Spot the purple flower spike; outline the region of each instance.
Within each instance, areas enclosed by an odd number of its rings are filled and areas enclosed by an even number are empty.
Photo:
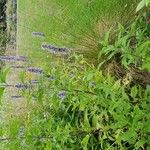
[[[18,133],[21,138],[24,134],[24,128],[22,127],[19,128],[19,133]]]
[[[41,46],[43,50],[44,49],[45,49],[49,51],[50,53],[55,54],[68,54],[69,50],[66,48],[57,47],[49,44],[44,44]]]
[[[58,94],[59,99],[62,100],[66,97],[67,94],[66,91],[60,91]]]
[[[12,68],[19,69],[24,69],[26,67],[22,66],[11,66]]]
[[[31,80],[31,83],[34,84],[38,84],[40,82],[37,80]]]
[[[26,69],[28,70],[26,71],[34,73],[41,74],[43,73],[43,70],[40,68],[36,68],[30,67]]]
[[[11,96],[11,98],[15,99],[19,99],[23,97],[21,96]]]
[[[15,87],[19,89],[27,89],[28,87],[28,85],[24,84],[16,84]]]
[[[0,56],[0,60],[5,61],[23,61],[23,62],[27,61],[27,57],[23,56]]]
[[[32,32],[32,35],[35,36],[44,37],[46,35],[44,33],[40,32]]]

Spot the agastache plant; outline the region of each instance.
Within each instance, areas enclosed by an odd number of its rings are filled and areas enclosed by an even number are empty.
[[[46,35],[42,32],[32,32],[32,35],[35,36],[44,37]]]
[[[41,48],[42,46],[42,50],[43,49],[49,50],[47,51],[53,54],[64,54],[64,55],[68,54],[69,50],[66,48],[57,47],[53,45],[47,44],[42,44]]]
[[[28,69],[27,67],[27,71],[30,72],[40,74],[44,73],[42,72],[44,71],[40,68],[29,67]]]

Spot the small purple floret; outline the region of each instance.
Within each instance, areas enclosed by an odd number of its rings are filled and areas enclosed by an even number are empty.
[[[32,32],[32,35],[35,36],[39,36],[44,37],[46,35],[42,32]]]
[[[58,94],[59,99],[62,100],[66,97],[67,94],[66,91],[60,91]]]
[[[37,80],[31,80],[31,83],[34,84],[38,84],[40,82]]]
[[[34,73],[41,74],[43,73],[43,70],[40,68],[36,68],[30,67],[26,69],[28,70],[26,71]]]
[[[18,133],[21,138],[24,134],[24,128],[22,127],[19,128],[19,133]]]
[[[43,44],[41,47],[44,49],[48,50],[50,53],[57,54],[68,54],[69,50],[66,48],[57,47],[53,45],[47,44]]]
[[[16,84],[15,87],[19,89],[27,89],[28,87],[28,85],[26,84]]]

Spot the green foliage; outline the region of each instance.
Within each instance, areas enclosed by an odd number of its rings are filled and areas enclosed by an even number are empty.
[[[9,68],[5,68],[5,69],[0,70],[0,83],[6,83],[6,78],[8,74],[9,70]]]
[[[146,69],[146,70],[150,71],[150,67],[149,69],[150,63],[150,57],[149,50],[150,52],[149,29],[149,24],[150,23],[146,22],[146,17],[149,17],[148,16],[142,17],[136,18],[138,19],[131,24],[126,30],[123,26],[119,24],[118,29],[116,32],[118,33],[116,39],[114,43],[112,43],[110,38],[109,37],[109,31],[106,35],[104,39],[105,40],[101,42],[102,46],[102,50],[100,50],[99,57],[100,60],[104,60],[102,58],[104,55],[106,59],[102,63],[109,61],[110,59],[114,59],[116,56],[119,57],[120,57],[122,65],[127,68],[132,65],[141,69],[142,70]]]
[[[113,150],[120,149],[124,150],[129,148],[131,149],[150,148],[148,135],[150,131],[149,125],[150,113],[149,108],[150,88],[148,85],[145,91],[141,86],[133,86],[130,90],[123,86],[120,80],[116,81],[110,75],[104,76],[101,71],[94,67],[89,65],[83,60],[82,56],[73,56],[68,60],[61,62],[61,66],[59,65],[48,69],[49,75],[56,77],[50,81],[46,76],[42,76],[39,80],[38,88],[34,89],[30,89],[29,97],[34,97],[33,101],[40,106],[29,114],[28,118],[22,125],[17,123],[17,125],[13,126],[14,129],[9,130],[6,136],[15,138],[15,143],[10,143],[13,148],[16,142],[20,149],[54,149],[75,149],[85,149],[83,150],[92,149],[101,149],[105,150],[109,149]],[[23,135],[19,139],[17,138],[19,130],[23,125]],[[63,91],[65,94],[60,96],[59,93]],[[4,146],[8,147],[9,143]]]
[[[9,70],[9,68],[4,69],[0,70],[0,84],[5,84],[6,82],[6,78],[8,74]],[[3,95],[5,87],[4,89],[4,87],[0,87],[0,105],[1,103],[1,99]]]
[[[136,9],[136,13],[137,12],[145,7],[145,6],[148,7],[150,3],[150,0],[142,0],[138,5]]]

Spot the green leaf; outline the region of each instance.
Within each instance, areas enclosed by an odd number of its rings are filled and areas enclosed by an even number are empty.
[[[126,132],[121,136],[123,138],[121,139],[132,144],[136,141],[137,135],[137,133],[135,132],[136,131],[130,130]]]
[[[52,150],[52,144],[49,140],[47,143],[46,141],[46,148],[45,146],[44,150]]]
[[[25,81],[25,72],[21,72],[19,75],[19,78],[22,83],[26,82]]]
[[[142,0],[138,5],[136,9],[136,13],[137,12],[143,8],[144,6],[148,6],[148,2],[149,4],[148,0]]]
[[[88,147],[87,147],[90,136],[88,135],[86,135],[83,139],[81,143],[83,146],[83,150],[88,150]]]
[[[101,68],[106,61],[105,59],[104,61],[103,61],[100,63],[99,64],[97,68],[98,68],[98,70]]]
[[[135,145],[135,148],[138,149],[142,148],[143,149],[144,149],[143,146],[145,144],[145,140],[143,139],[139,140]]]
[[[6,83],[7,73],[8,75],[9,69],[10,68],[5,68],[7,69],[2,70],[0,74],[0,79],[1,81],[0,82],[5,83]]]
[[[92,122],[93,127],[97,128],[98,122],[98,116],[97,115],[93,115]]]
[[[146,69],[146,70],[150,71],[150,62],[146,62],[142,65],[142,69]]]
[[[87,76],[87,81],[89,81],[93,79],[94,74],[93,73],[89,73]]]
[[[0,105],[1,103],[1,99],[3,95],[4,91],[5,88],[0,88]]]
[[[150,0],[144,0],[146,1],[145,4],[146,2],[146,6],[147,8],[150,3]]]
[[[131,93],[132,98],[135,98],[137,96],[138,92],[137,86],[134,86],[133,88],[132,86]]]
[[[87,130],[91,129],[90,128],[90,126],[88,118],[87,110],[85,110],[84,117],[84,128]]]

